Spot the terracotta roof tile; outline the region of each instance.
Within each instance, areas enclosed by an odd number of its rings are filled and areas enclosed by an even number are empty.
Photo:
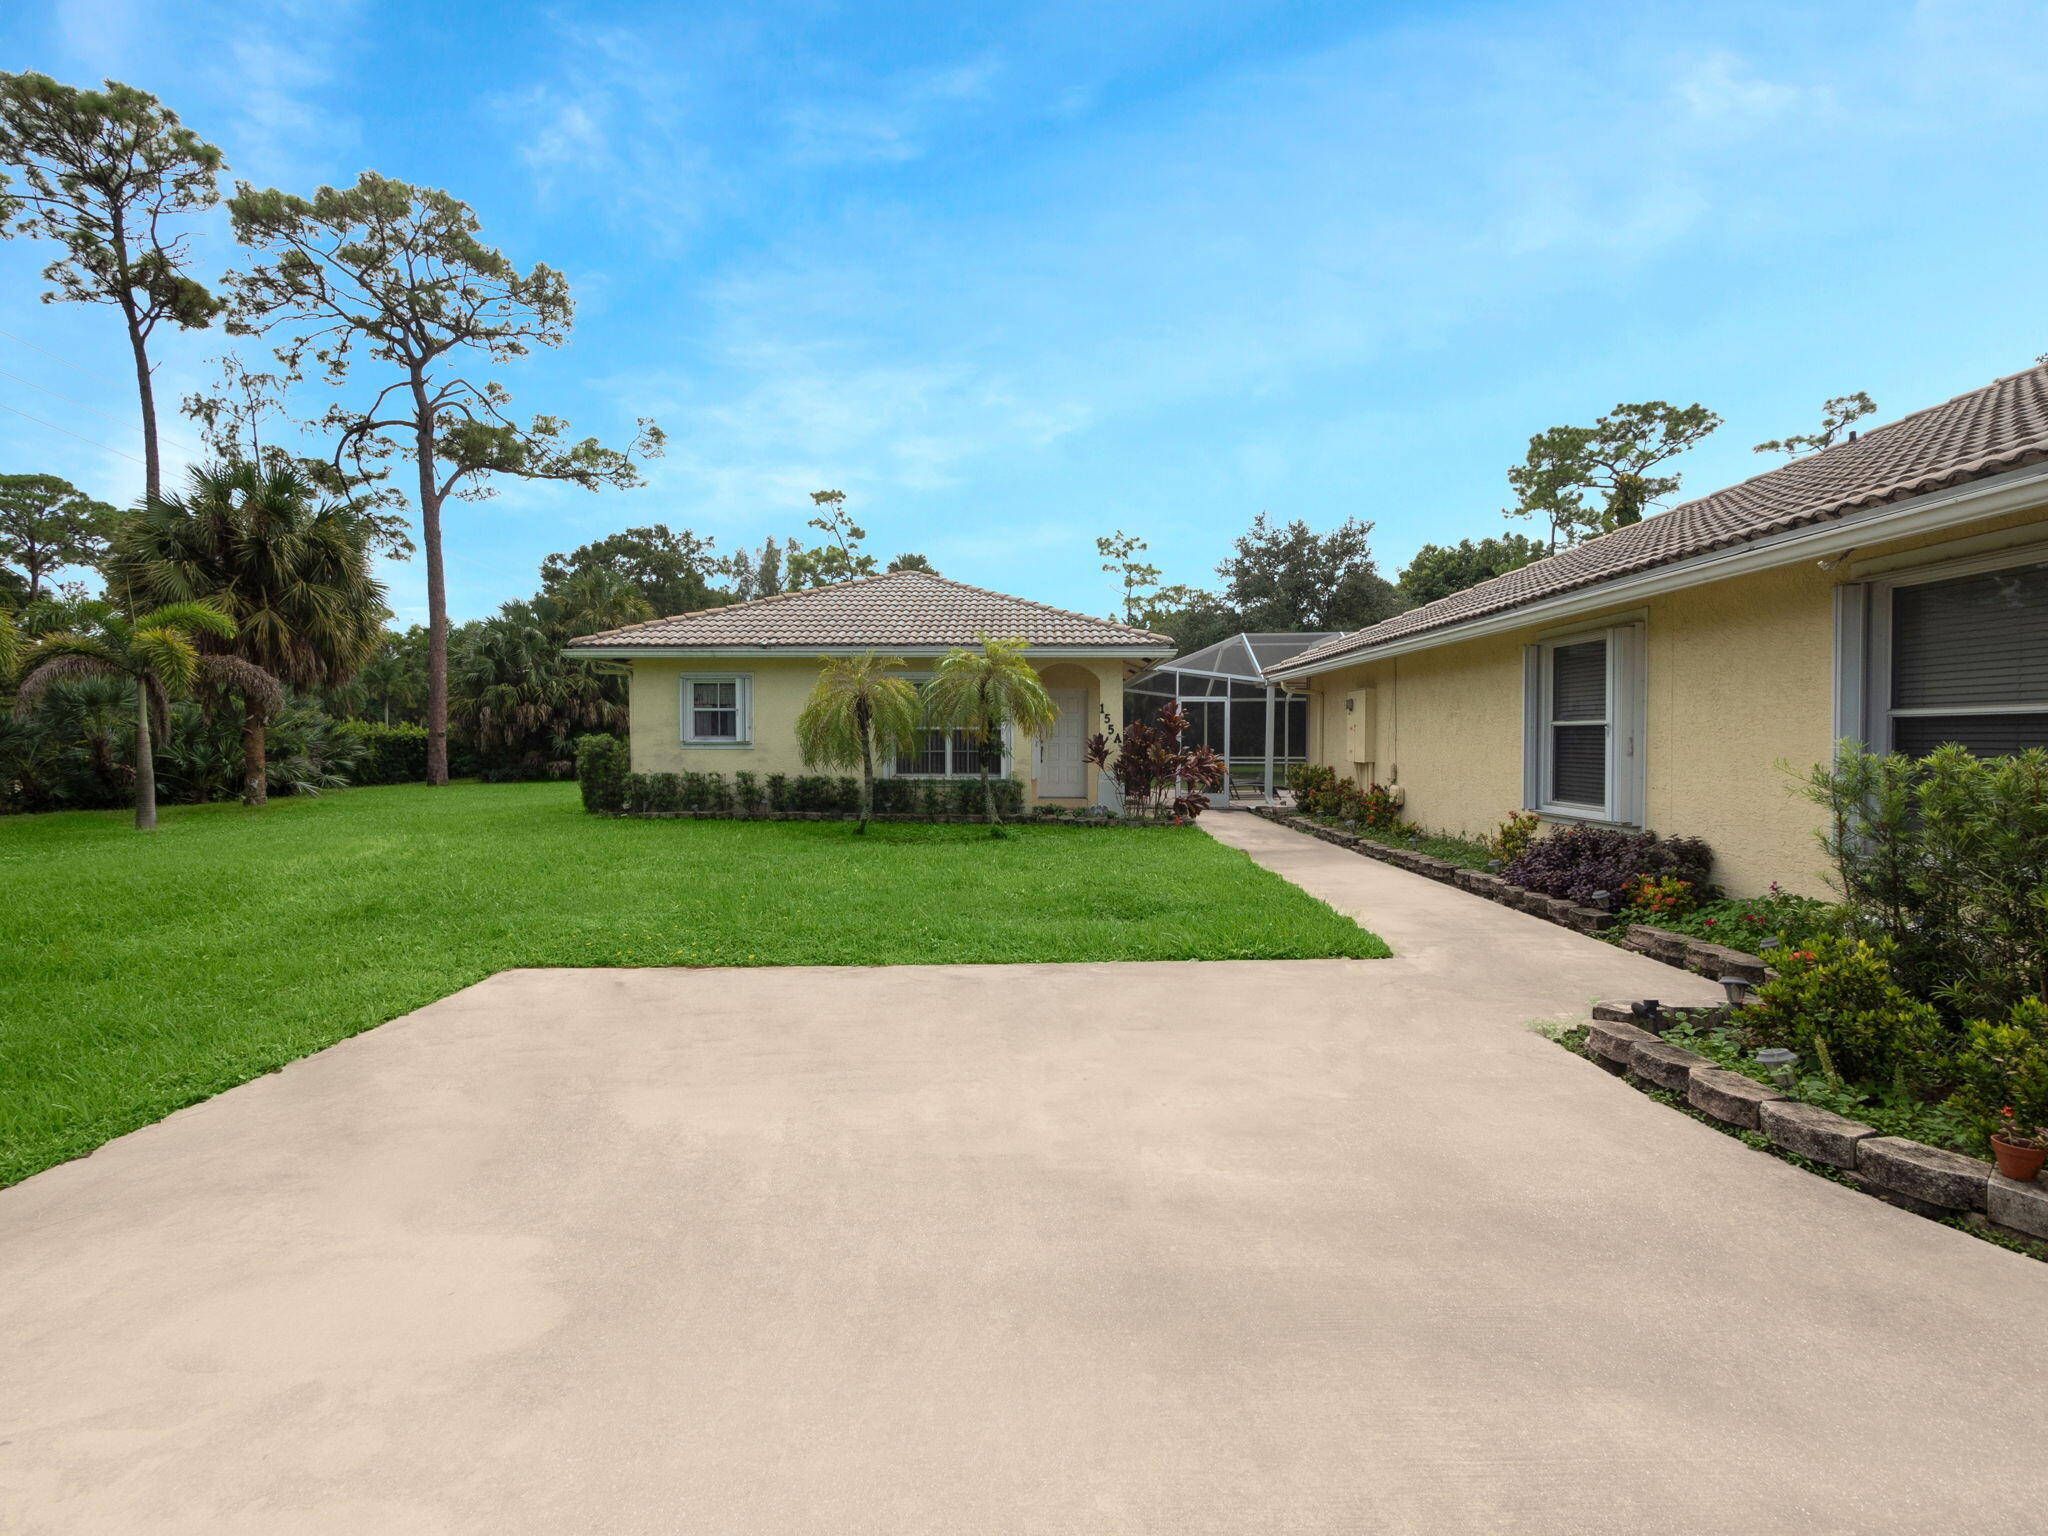
[[[2038,366],[1874,429],[1836,445],[1303,653],[1283,666],[1285,671],[1363,653],[1384,644],[1475,620],[1677,561],[2048,459],[2048,366]]]
[[[982,633],[1000,639],[1022,639],[1042,648],[1127,648],[1136,655],[1170,654],[1175,646],[1168,638],[1125,625],[1020,599],[917,570],[858,578],[840,583],[645,622],[572,640],[569,648],[620,648],[786,649],[796,651],[973,646]]]

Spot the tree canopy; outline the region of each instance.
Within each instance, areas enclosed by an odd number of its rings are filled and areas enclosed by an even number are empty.
[[[1396,582],[1405,601],[1418,606],[1466,589],[1544,557],[1547,552],[1542,542],[1511,531],[1497,538],[1463,539],[1454,545],[1423,544]]]
[[[221,152],[188,129],[150,93],[108,79],[98,92],[66,86],[40,73],[0,73],[0,236],[26,235],[50,240],[65,251],[43,273],[53,286],[44,301],[110,304],[120,310],[131,349],[141,409],[147,497],[160,492],[161,467],[148,343],[157,326],[166,319],[186,329],[208,326],[221,305],[188,271],[188,234],[179,228],[182,218],[217,203]]]
[[[1149,547],[1145,540],[1118,529],[1111,535],[1095,539],[1096,550],[1102,561],[1101,570],[1118,578],[1122,622],[1136,624],[1148,598],[1159,589],[1161,571],[1159,567],[1137,557]]]
[[[1276,525],[1262,511],[1216,571],[1224,579],[1223,600],[1237,615],[1239,628],[1249,631],[1299,631],[1356,630],[1399,612],[1404,605],[1397,590],[1379,574],[1369,543],[1374,524],[1351,517],[1327,533],[1318,534],[1300,519]]]
[[[1653,401],[1618,405],[1589,427],[1558,426],[1531,437],[1525,462],[1508,470],[1508,479],[1519,500],[1505,516],[1541,518],[1549,527],[1551,549],[1638,522],[1658,498],[1674,493],[1681,483],[1677,475],[1651,476],[1650,470],[1701,442],[1721,424],[1721,418],[1698,403],[1682,407]]]
[[[99,567],[107,552],[107,541],[120,514],[111,505],[91,499],[66,480],[47,474],[0,475],[0,565],[19,573],[21,602],[25,605],[42,599],[50,573],[66,567]]]
[[[1814,433],[1798,434],[1757,444],[1753,450],[1758,453],[1777,452],[1789,457],[1830,447],[1844,431],[1849,430],[1853,423],[1875,412],[1878,408],[1867,392],[1859,391],[1843,396],[1831,398],[1824,403],[1820,430]]]
[[[335,401],[321,423],[336,436],[336,467],[347,457],[365,477],[378,459],[397,453],[416,465],[429,614],[428,779],[447,782],[447,611],[440,514],[446,498],[487,498],[497,475],[564,482],[592,490],[640,484],[633,454],[658,454],[662,434],[644,418],[632,452],[608,448],[593,438],[571,441],[564,420],[544,413],[520,422],[509,413],[510,395],[495,379],[465,372],[464,363],[501,364],[566,340],[574,309],[562,274],[539,263],[524,272],[481,239],[474,211],[450,194],[364,172],[350,188],[321,187],[311,199],[241,184],[228,206],[236,237],[271,258],[232,279],[236,310],[230,328],[246,335],[284,328],[277,356],[292,377],[310,360],[320,365],[330,386],[347,383],[359,352],[388,367],[387,382],[365,400]]]
[[[664,523],[627,529],[581,546],[569,554],[549,554],[541,563],[540,572],[544,589],[559,594],[572,579],[596,571],[609,571],[630,584],[644,600],[650,616],[669,616],[716,606],[730,600],[730,594],[710,583],[723,569],[709,538],[701,538],[688,529],[673,531]]]

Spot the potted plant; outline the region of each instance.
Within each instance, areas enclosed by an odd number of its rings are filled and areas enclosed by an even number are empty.
[[[2048,1156],[2048,1139],[2038,1126],[2031,1131],[2016,1120],[2013,1108],[2005,1107],[2000,1112],[2006,1124],[1992,1133],[1990,1140],[1999,1173],[2007,1178],[2024,1182],[2036,1181]]]

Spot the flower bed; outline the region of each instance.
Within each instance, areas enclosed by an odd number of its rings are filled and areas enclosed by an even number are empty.
[[[1890,1133],[1897,1122],[1872,1124],[1888,1116],[1870,1111],[1861,1120],[1806,1101],[1714,1048],[1715,1038],[1725,1026],[1727,1009],[1648,1016],[1635,1003],[1597,1003],[1590,1026],[1558,1037],[1563,1044],[1656,1097],[1683,1107],[1749,1141],[1917,1214],[1983,1230],[2040,1259],[2048,1257],[2048,1184],[2005,1179],[1990,1163],[1953,1149]]]
[[[1621,913],[1520,887],[1491,872],[1362,833],[1355,833],[1281,808],[1254,807],[1251,813],[1351,850],[1590,935],[1609,936],[1654,959],[1717,980],[1733,976],[1754,985],[1763,982],[1770,973],[1762,957],[1680,932],[1626,922]]]

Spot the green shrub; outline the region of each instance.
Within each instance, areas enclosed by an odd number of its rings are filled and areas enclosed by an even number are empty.
[[[2048,1133],[2048,1005],[2031,996],[2017,1002],[2002,1021],[1972,1020],[1966,1027],[1964,1043],[1956,1064],[1963,1085],[1951,1103],[1964,1112],[1987,1142],[1991,1132],[2002,1131],[2009,1137],[2038,1138]]]
[[[747,814],[754,814],[767,809],[766,793],[761,786],[758,776],[750,772],[740,771],[734,775],[734,797],[735,808]]]
[[[1512,812],[1499,825],[1487,840],[1487,846],[1491,857],[1498,860],[1504,865],[1513,862],[1524,854],[1535,839],[1542,819],[1533,811],[1517,810]]]
[[[1856,933],[1894,946],[1896,972],[1911,992],[1936,1002],[1955,1019],[2001,1017],[2023,998],[2048,995],[2048,750],[2037,748],[2002,758],[1977,758],[1958,746],[1946,746],[1921,759],[1864,753],[1845,742],[1832,765],[1814,769],[1807,791],[1829,814],[1821,840],[1830,857]]]
[[[586,812],[617,815],[626,809],[629,768],[629,748],[624,740],[611,735],[587,734],[576,741],[577,776]]]
[[[425,782],[428,732],[423,726],[404,723],[387,724],[360,720],[345,720],[336,723],[337,732],[349,738],[356,747],[355,764],[348,776],[351,784],[372,785]]]
[[[1645,906],[1638,891],[1636,902],[1622,912],[1615,934],[1624,934],[1629,923],[1643,923],[1752,953],[1760,953],[1766,939],[1775,938],[1795,948],[1814,938],[1835,932],[1840,924],[1840,909],[1828,903],[1782,891],[1774,885],[1766,896],[1696,902],[1679,910]]]
[[[1289,769],[1289,786],[1295,793],[1297,805],[1307,815],[1328,820],[1357,823],[1360,829],[1370,833],[1397,833],[1405,830],[1392,790],[1375,782],[1362,790],[1327,766],[1301,764]]]
[[[1809,1060],[1829,1064],[1842,1079],[1858,1082],[1903,1082],[1920,1091],[1944,1093],[1954,1086],[1955,1035],[1932,1006],[1910,994],[1892,974],[1890,942],[1827,935],[1773,953],[1777,974],[1759,989],[1757,1005],[1749,1013],[1750,1026],[1771,1043],[1797,1047]]]

